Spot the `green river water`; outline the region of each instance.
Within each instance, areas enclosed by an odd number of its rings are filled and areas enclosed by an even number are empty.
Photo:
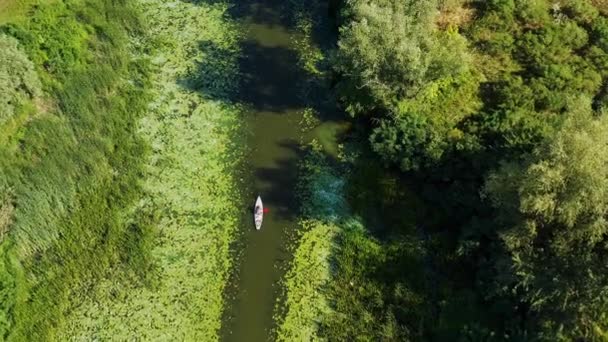
[[[256,197],[260,195],[269,211],[264,217],[263,228],[259,231],[254,230],[251,210],[243,219],[242,253],[239,258],[240,265],[229,295],[231,302],[228,306],[222,331],[223,341],[266,341],[270,339],[275,305],[278,296],[280,280],[290,256],[287,239],[297,227],[296,218],[298,211],[295,195],[300,132],[299,125],[303,105],[298,93],[298,88],[305,75],[297,66],[297,55],[292,46],[294,34],[288,27],[282,8],[283,2],[258,0],[238,4],[236,10],[248,29],[247,36],[242,46],[243,56],[241,63],[242,82],[238,100],[251,108],[247,118],[250,135],[248,143],[250,151],[248,169],[251,186],[249,190],[249,201],[252,207]]]
[[[335,107],[328,101],[327,92],[322,86],[310,88],[312,77],[298,65],[298,54],[294,47],[294,41],[302,36],[291,27],[293,20],[288,1],[272,0],[238,1],[233,12],[245,24],[247,35],[242,44],[243,57],[240,62],[241,82],[238,100],[250,108],[247,118],[250,135],[248,141],[250,152],[247,168],[251,185],[246,200],[252,205],[243,218],[243,234],[240,246],[239,265],[226,296],[229,301],[225,314],[221,335],[223,340],[255,342],[272,340],[277,316],[275,310],[280,292],[280,281],[292,257],[290,247],[298,227],[297,218],[299,212],[296,194],[297,176],[301,139],[316,138],[329,155],[335,156],[337,152],[337,136],[349,127],[344,121],[331,119]],[[322,112],[324,119],[314,130],[303,136],[300,125],[303,109],[312,104]],[[259,232],[254,229],[252,212],[255,199],[260,194],[265,206],[270,212],[265,214],[262,228]],[[327,15],[327,8],[316,8],[319,16]],[[326,30],[325,38],[332,38],[331,30]],[[328,23],[329,17],[317,20]],[[303,96],[303,88],[308,89],[307,95]]]

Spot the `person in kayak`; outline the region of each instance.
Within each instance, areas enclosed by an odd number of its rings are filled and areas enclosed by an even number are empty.
[[[263,214],[267,214],[269,211],[270,210],[266,207],[264,207],[262,211]],[[256,208],[256,213],[258,212],[259,208]]]

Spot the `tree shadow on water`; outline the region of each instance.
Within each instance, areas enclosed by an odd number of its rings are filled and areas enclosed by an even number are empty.
[[[260,167],[255,170],[255,178],[266,185],[263,194],[263,199],[265,203],[273,208],[273,214],[283,220],[294,221],[298,214],[298,203],[295,189],[297,184],[298,168],[299,161],[303,156],[303,152],[296,140],[286,140],[280,142],[279,144],[282,149],[288,150],[285,157],[277,159],[274,167]]]
[[[282,26],[286,28],[292,28],[293,22],[289,4],[289,1],[279,0],[248,0],[242,1],[236,0],[228,1],[231,5],[229,13],[233,18],[245,18],[254,23],[272,26]]]
[[[255,42],[248,41],[242,44],[243,56],[240,61],[241,71],[242,69],[240,87],[238,94],[238,101],[250,105],[258,111],[282,112],[289,109],[300,108],[305,105],[298,95],[298,86],[303,80],[303,74],[297,70],[297,56],[295,52],[287,48],[262,46]]]
[[[187,76],[178,80],[178,84],[187,89],[198,92],[203,97],[209,99],[214,99],[233,102],[238,92],[239,77],[236,63],[232,62],[238,58],[238,51],[232,50],[222,47],[211,41],[200,41],[199,48],[202,54],[200,61],[196,61],[195,72],[188,72]]]
[[[206,98],[245,105],[255,111],[285,112],[291,109],[314,107],[320,113],[334,113],[337,107],[333,101],[327,101],[329,89],[325,79],[317,79],[319,75],[310,75],[299,63],[298,52],[294,50],[290,42],[285,42],[285,33],[295,29],[297,13],[304,7],[308,9],[315,23],[311,35],[313,42],[326,49],[335,43],[335,36],[331,31],[331,20],[318,18],[328,14],[328,0],[302,0],[301,5],[294,1],[276,0],[249,0],[245,1],[221,0],[181,0],[189,3],[211,5],[227,2],[230,6],[226,15],[237,21],[244,21],[267,27],[260,32],[262,41],[257,36],[242,40],[238,49],[227,48],[211,41],[200,41],[202,57],[197,66],[185,79],[180,80],[180,84],[186,88],[199,93]]]
[[[201,41],[199,47],[202,54],[200,61],[196,62],[196,69],[177,82],[185,88],[199,93],[205,98],[243,104],[257,111],[283,112],[292,109],[304,107],[304,102],[298,94],[298,86],[304,81],[306,74],[297,69],[297,53],[287,47],[279,46],[266,46],[254,41],[248,40],[242,42],[239,50],[225,48],[211,41]]]

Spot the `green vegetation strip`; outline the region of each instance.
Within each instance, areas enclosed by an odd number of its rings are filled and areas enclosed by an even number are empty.
[[[239,30],[237,26],[227,20],[225,4],[192,3],[177,1],[143,0],[144,15],[150,19],[150,35],[156,38],[158,49],[151,59],[155,69],[153,101],[140,129],[152,148],[144,187],[147,194],[140,205],[152,207],[159,219],[157,236],[152,249],[153,274],[145,285],[127,281],[118,281],[113,277],[103,281],[95,289],[95,294],[73,313],[65,338],[81,339],[97,339],[192,340],[205,341],[216,340],[223,308],[222,295],[232,263],[229,246],[235,237],[239,216],[239,200],[234,173],[241,159],[240,138],[240,108],[224,100],[236,83]]]
[[[286,289],[285,310],[284,317],[279,317],[280,323],[277,332],[279,341],[311,341],[317,338],[318,322],[330,309],[324,292],[324,288],[330,280],[329,256],[332,248],[332,244],[336,234],[336,227],[330,224],[326,224],[320,221],[311,220],[300,222],[301,229],[305,230],[301,237],[295,252],[291,267],[285,277],[284,284]]]
[[[307,75],[307,82],[301,85],[300,95],[306,103],[311,104],[303,112],[300,128],[304,136],[314,134],[315,138],[307,145],[302,147],[306,152],[305,157],[299,162],[298,191],[302,210],[299,221],[299,231],[295,239],[296,243],[292,246],[294,257],[285,276],[282,280],[282,298],[278,300],[275,308],[276,338],[280,341],[314,341],[320,339],[319,330],[320,324],[331,312],[327,289],[332,278],[330,259],[336,248],[336,240],[340,233],[340,221],[348,216],[343,191],[344,182],[329,165],[324,154],[329,147],[318,140],[318,134],[314,129],[320,126],[319,113],[313,107],[319,99],[313,98],[312,93],[324,83],[327,59],[325,54],[313,40],[313,31],[322,19],[314,17],[314,12],[318,10],[319,3],[315,0],[310,1],[289,1],[295,33],[293,40],[294,48],[298,55],[298,65]]]
[[[347,212],[343,197],[342,190],[344,183],[325,162],[325,158],[317,141],[312,141],[306,157],[301,162],[301,175],[299,180],[302,206],[302,218],[300,222],[300,228],[302,232],[298,239],[298,243],[294,250],[294,258],[283,282],[285,297],[284,308],[277,308],[278,318],[277,338],[281,341],[306,341],[318,339],[319,322],[327,315],[330,310],[325,291],[331,278],[330,269],[330,257],[334,247],[334,241],[339,232],[340,226],[338,221],[344,218]]]
[[[127,251],[141,252],[140,243],[146,241],[147,219],[131,208],[142,195],[138,180],[142,172],[146,148],[136,131],[136,123],[143,113],[149,98],[145,61],[134,58],[128,43],[128,34],[137,35],[141,26],[136,12],[126,3],[100,0],[64,1],[38,6],[29,10],[28,19],[0,28],[7,37],[0,35],[0,76],[3,95],[0,110],[0,225],[2,235],[0,255],[0,340],[56,340],[58,331],[64,326],[66,313],[73,304],[82,300],[83,289],[107,272],[109,265],[122,264],[145,270],[145,258],[131,258]]]

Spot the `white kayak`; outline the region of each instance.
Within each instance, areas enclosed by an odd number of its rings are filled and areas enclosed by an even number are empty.
[[[258,196],[255,204],[254,211],[254,221],[256,229],[259,230],[261,227],[263,219],[263,204],[260,196]]]

